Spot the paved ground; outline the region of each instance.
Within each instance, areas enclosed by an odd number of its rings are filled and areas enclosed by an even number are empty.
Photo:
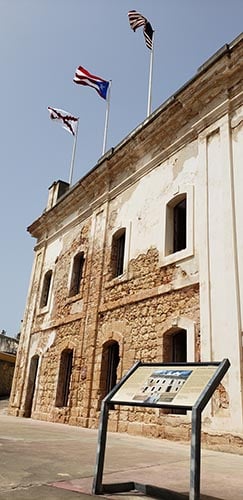
[[[7,416],[6,401],[0,401],[0,500],[80,500],[90,500],[97,444],[97,431],[63,425]],[[122,434],[109,433],[107,447],[103,483],[109,483],[131,481],[153,485],[180,492],[188,495],[189,483],[189,447],[186,445]],[[201,500],[243,500],[243,456],[203,450],[202,455]],[[130,493],[102,496],[116,500],[137,500],[145,497],[140,493]]]

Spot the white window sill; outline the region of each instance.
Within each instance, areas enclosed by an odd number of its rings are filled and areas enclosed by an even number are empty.
[[[161,267],[169,265],[193,256],[193,251],[191,248],[187,248],[180,251],[161,257],[159,263]]]

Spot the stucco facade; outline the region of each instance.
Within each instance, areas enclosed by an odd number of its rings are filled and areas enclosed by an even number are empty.
[[[109,151],[87,175],[71,188],[59,181],[51,186],[46,211],[27,229],[36,240],[35,255],[17,360],[9,410],[11,414],[90,427],[98,427],[100,403],[107,391],[137,361],[218,361],[229,357],[231,367],[204,413],[203,426],[205,440],[217,441],[218,433],[228,442],[243,436],[242,379],[243,255],[242,195],[243,177],[242,161],[243,151],[243,36],[239,36],[234,42],[224,47],[200,68],[196,75],[117,146]],[[145,410],[123,408],[112,412],[109,429],[174,439],[187,439],[190,431],[190,415],[169,413],[161,410]]]

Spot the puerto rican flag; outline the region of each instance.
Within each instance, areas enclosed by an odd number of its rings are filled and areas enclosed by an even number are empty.
[[[84,67],[80,66],[76,69],[74,80],[73,78],[74,83],[81,85],[89,86],[94,88],[102,98],[106,100],[109,86],[109,81],[107,81],[97,76],[93,75],[87,71]]]

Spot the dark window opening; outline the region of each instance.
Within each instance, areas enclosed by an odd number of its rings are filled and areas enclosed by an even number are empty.
[[[72,370],[73,354],[73,350],[67,349],[62,352],[61,357],[59,370],[56,400],[55,406],[59,407],[68,406],[68,399],[70,390],[70,386]]]
[[[179,332],[172,335],[172,361],[175,362],[186,362],[187,360],[187,332],[183,329],[182,328]],[[184,415],[188,412],[187,411],[182,409],[173,409],[170,413],[176,414],[180,414]]]
[[[187,331],[184,329],[178,329],[173,332],[166,334],[164,338],[164,352],[163,359],[166,364],[171,362],[176,363],[187,362]],[[181,409],[172,409],[168,410],[164,410],[163,413],[178,414],[185,415],[187,412],[187,410]]]
[[[36,386],[37,370],[38,372],[39,357],[40,356],[36,355],[34,356],[33,356],[30,363],[30,367],[29,371],[28,380],[27,390],[25,403],[24,416],[28,418],[31,416],[34,397]]]
[[[117,382],[117,367],[119,363],[119,343],[115,342],[108,347],[107,352],[107,374],[106,389],[106,393],[107,395],[116,384]]]
[[[117,368],[120,360],[119,355],[119,344],[116,342],[112,342],[110,343],[106,343],[103,347],[101,368],[100,385],[100,402],[111,390],[115,386],[117,382]]]
[[[47,271],[44,277],[44,280],[43,285],[41,298],[40,305],[41,308],[46,306],[48,302],[49,295],[51,283],[52,275],[52,271],[50,270],[48,271]]]
[[[167,204],[166,209],[166,226],[165,249],[165,255],[169,255],[180,251],[186,249],[187,243],[187,198],[185,193],[184,193],[177,196]]]
[[[173,211],[173,229],[174,227],[173,234],[173,252],[176,252],[182,250],[186,248],[186,197],[176,205],[174,206]]]
[[[186,330],[182,329],[179,332],[172,335],[172,361],[175,362],[186,362],[187,360],[187,335]]]
[[[83,273],[84,263],[85,261],[83,252],[81,252],[74,257],[73,264],[72,272],[70,289],[69,294],[70,297],[77,295],[80,291],[80,287]]]
[[[164,335],[163,342],[163,362],[167,363],[174,362],[172,363],[181,362],[187,362],[187,333],[185,329],[176,328],[170,330]]]
[[[125,240],[125,229],[121,229],[117,234],[113,236],[112,245],[112,253],[111,257],[112,261],[112,274],[113,278],[122,275],[124,270],[124,262]]]

